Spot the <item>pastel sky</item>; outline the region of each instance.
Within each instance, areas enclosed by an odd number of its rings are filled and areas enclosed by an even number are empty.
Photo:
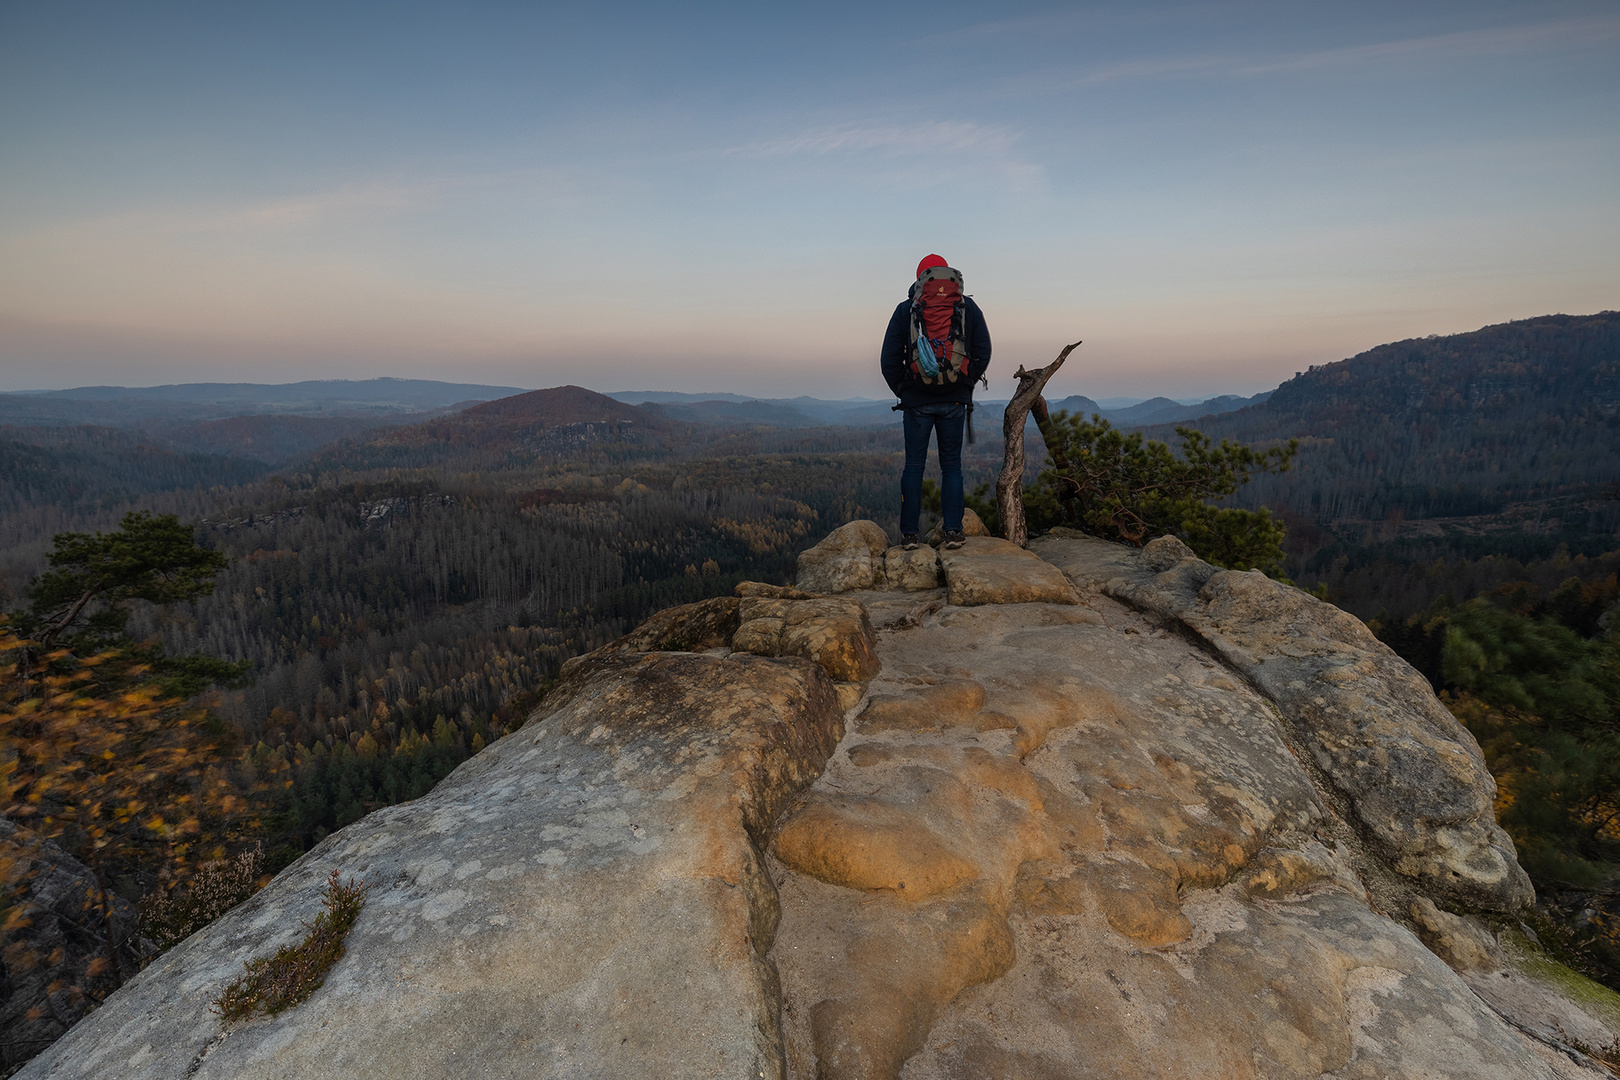
[[[996,341],[992,389],[1005,395],[1016,365],[1045,363],[1069,340],[1087,341],[1053,390],[1097,396],[1250,393],[1379,343],[1553,312],[1586,313],[1620,307],[1620,6],[1614,0],[1005,4],[555,4],[5,0],[0,5],[0,389],[393,376],[545,386],[881,397],[877,343],[921,256],[937,250],[962,270]]]

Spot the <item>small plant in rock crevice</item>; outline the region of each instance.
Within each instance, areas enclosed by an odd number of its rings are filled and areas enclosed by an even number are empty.
[[[246,961],[246,974],[228,986],[212,1006],[226,1021],[244,1019],[256,1013],[275,1015],[306,1000],[321,985],[332,967],[346,952],[345,938],[366,902],[369,886],[360,881],[343,882],[334,868],[323,891],[323,911],[312,921],[303,924],[309,932],[300,944],[282,947],[272,956]]]

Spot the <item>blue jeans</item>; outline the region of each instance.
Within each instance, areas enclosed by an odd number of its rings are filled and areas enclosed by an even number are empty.
[[[941,496],[943,527],[946,531],[960,531],[963,525],[964,505],[961,459],[966,406],[959,402],[929,403],[903,410],[903,428],[906,459],[901,481],[901,530],[903,534],[920,532],[922,483],[931,432],[937,433],[937,449],[941,472]]]

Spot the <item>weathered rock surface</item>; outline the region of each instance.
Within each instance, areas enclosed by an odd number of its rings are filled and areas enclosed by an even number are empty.
[[[837,682],[865,682],[878,670],[874,633],[863,604],[848,598],[818,596],[797,590],[747,581],[736,585],[737,596],[714,598],[665,610],[623,637],[602,647],[598,653],[636,653],[654,651],[732,651],[770,657],[803,657],[817,663]],[[568,661],[563,670],[568,674],[597,654]]]
[[[857,589],[883,588],[885,583],[885,555],[891,544],[887,533],[873,521],[856,520],[839,527],[813,547],[798,556],[796,585],[799,589],[816,593],[839,593]]]
[[[941,580],[941,573],[938,554],[933,547],[923,545],[908,552],[903,546],[891,547],[885,555],[885,578],[889,589],[908,591],[919,591],[938,587]]]
[[[667,609],[655,615],[629,634],[609,644],[606,648],[626,652],[671,651],[700,651],[711,648],[728,647],[740,624],[739,596],[715,598]]]
[[[874,633],[864,607],[856,600],[834,597],[801,600],[743,597],[739,606],[739,625],[732,639],[733,650],[774,657],[800,656],[811,660],[823,667],[831,678],[844,682],[869,680],[878,670]]]
[[[1065,531],[1032,542],[1031,549],[1065,570],[1072,580],[1185,627],[1272,700],[1389,865],[1436,895],[1479,908],[1513,911],[1532,901],[1532,888],[1493,812],[1495,784],[1476,742],[1435,698],[1426,680],[1378,640],[1359,620],[1301,591],[1252,572],[1222,571],[1198,559],[1174,537],[1155,540],[1139,551]]]
[[[137,936],[138,919],[133,905],[123,899],[101,894],[94,873],[51,841],[42,841],[9,819],[0,816],[0,979],[0,1075],[5,1075],[58,1038],[122,979],[134,975],[157,948]]]
[[[778,912],[759,853],[781,808],[821,767],[842,729],[832,685],[821,668],[805,659],[606,651],[577,666],[531,722],[470,760],[421,800],[377,811],[322,843],[248,902],[165,955],[26,1069],[28,1077],[596,1077],[779,1077],[777,983],[766,960]],[[318,909],[321,884],[332,868],[372,883],[371,897],[349,937],[347,953],[312,1000],[280,1016],[234,1025],[226,1036],[208,1005],[248,960],[297,941]]]
[[[949,603],[960,606],[973,606],[985,604],[1043,603],[1071,604],[1076,602],[1073,588],[1060,571],[1049,563],[1008,541],[983,535],[970,538],[958,549],[940,549],[939,556],[946,580]]]
[[[1083,606],[1044,604],[953,606],[893,599],[871,596],[884,670],[826,771],[779,824],[771,853],[784,914],[771,956],[781,973],[789,1075],[802,1080],[963,1077],[1455,1078],[1602,1076],[1588,1061],[1516,1031],[1415,935],[1374,908],[1366,878],[1392,879],[1297,759],[1271,703],[1231,667],[1153,618],[1092,592]],[[1455,949],[1478,943],[1468,922],[1434,908]]]
[[[1231,1078],[1238,1080],[1494,1080],[1606,1076],[1582,1051],[1616,1043],[1620,998],[1599,989],[1578,1001],[1477,916],[1518,903],[1511,844],[1491,837],[1490,785],[1468,733],[1439,724],[1428,693],[1391,668],[1360,627],[1244,574],[1223,576],[1166,542],[1137,550],[1060,536],[1033,545],[1068,574],[1025,550],[1008,560],[1000,597],[963,605],[941,588],[819,596],[751,583],[732,597],[668,611],[614,644],[574,661],[529,725],[494,744],[418,802],[377,812],[328,839],[254,899],[159,960],[24,1072],[25,1077],[640,1076],[895,1080]],[[347,954],[309,1003],[223,1032],[206,1005],[249,959],[296,939],[332,866],[374,882]],[[1396,785],[1420,775],[1445,789],[1404,810],[1380,800],[1369,769]],[[1045,579],[1054,600],[1027,600],[1020,583]],[[956,566],[982,575],[971,539]],[[1491,850],[1513,867],[1491,878]]]
[[[981,518],[970,508],[964,508],[963,527],[964,537],[985,536],[991,536],[990,531]],[[937,547],[942,543],[944,538],[943,523],[930,530],[926,538],[926,544]]]

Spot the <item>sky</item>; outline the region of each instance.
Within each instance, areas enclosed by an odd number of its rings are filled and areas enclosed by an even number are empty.
[[[0,389],[390,376],[513,385],[882,398],[878,344],[923,255],[937,251],[962,271],[994,338],[991,390],[1005,397],[1017,366],[1046,364],[1068,341],[1085,341],[1050,389],[1096,397],[1249,393],[1387,341],[1464,331],[1521,317],[1620,309],[1620,6],[1614,0],[1003,4],[557,4],[0,0]]]

